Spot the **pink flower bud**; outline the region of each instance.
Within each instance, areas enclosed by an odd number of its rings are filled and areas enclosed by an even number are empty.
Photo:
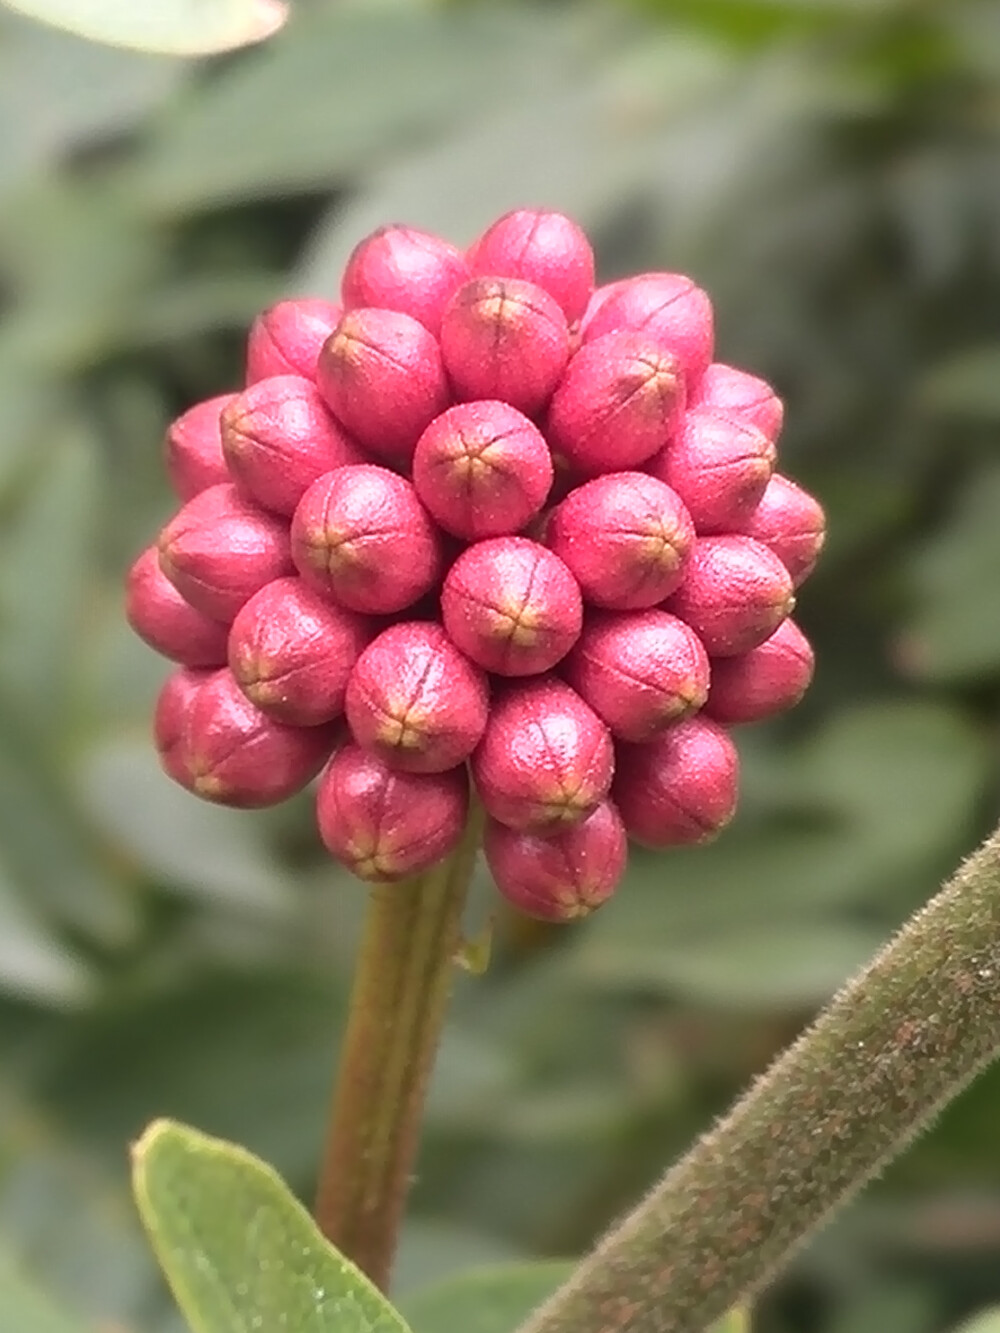
[[[339,468],[315,481],[304,494],[292,518],[292,557],[305,583],[347,609],[367,614],[392,614],[412,606],[435,586],[441,574],[443,558],[441,537],[409,482],[384,468],[371,465],[357,465]]]
[[[240,610],[229,632],[228,665],[242,691],[263,713],[292,726],[313,726],[329,722],[342,715],[348,679],[357,659],[375,631],[371,623],[354,613],[335,607],[295,576],[274,580],[255,594]]]
[[[681,586],[664,604],[664,609],[679,617],[694,629],[711,657],[733,656],[744,653],[764,642],[793,610],[795,602],[790,576],[778,558],[760,543],[742,536],[725,535],[701,538],[695,543]]]
[[[774,468],[776,450],[768,438],[754,426],[709,408],[686,411],[676,437],[648,464],[651,474],[670,486],[682,499],[699,534],[731,532],[746,522],[761,499]]]
[[[651,273],[634,277],[617,284],[589,321],[585,335],[585,344],[616,330],[627,329],[644,334],[663,350],[671,352],[676,358],[688,384],[694,386],[712,361],[714,337],[712,307],[707,294],[686,276],[667,273]]]
[[[165,444],[167,473],[174,491],[183,502],[207,489],[230,480],[222,447],[220,421],[221,413],[235,395],[225,394],[198,403],[175,420],[167,430]]]
[[[463,539],[472,540],[512,533],[523,527],[540,511],[553,482],[553,465],[544,436],[520,411],[500,401],[457,404],[437,417],[420,436],[413,459],[413,482],[421,500],[444,530]]]
[[[444,313],[441,328],[441,352],[452,387],[460,400],[499,399],[528,414],[537,414],[549,400],[570,356],[569,328],[559,304],[540,287],[514,278],[480,277],[465,284],[456,293]]]
[[[489,695],[485,675],[461,654],[438,623],[413,621],[392,625],[371,642],[358,659],[347,687],[346,714],[353,737],[362,748],[378,754],[390,768],[417,773],[443,772],[465,761],[477,745],[486,726]]]
[[[225,664],[227,631],[225,627],[189,605],[161,572],[157,547],[151,546],[140,555],[131,568],[127,580],[126,613],[128,622],[137,635],[163,656],[191,667],[217,667]]]
[[[336,750],[320,782],[317,797],[317,821],[321,837],[330,854],[362,880],[389,882],[422,872],[448,856],[461,839],[468,812],[468,778],[465,766],[434,774],[414,774],[389,768],[381,758],[349,742]]]
[[[788,570],[795,587],[800,586],[813,570],[825,540],[825,519],[822,507],[816,499],[784,475],[775,474],[771,479],[758,506],[740,528],[740,532],[759,541],[775,554]]]
[[[586,820],[547,837],[511,829],[495,820],[488,820],[484,835],[484,855],[499,891],[515,907],[537,919],[562,922],[587,916],[611,897],[626,869],[628,845],[625,830],[617,811],[609,801],[603,801]]]
[[[580,227],[562,214],[545,210],[519,209],[506,214],[491,225],[469,251],[473,274],[524,279],[544,289],[560,305],[570,325],[582,317],[594,286],[594,258],[588,239]]]
[[[608,793],[614,769],[614,754],[610,736],[600,719],[568,685],[550,677],[510,685],[494,698],[484,735],[472,758],[472,773],[481,801],[490,816],[515,829],[555,832],[588,818]]]
[[[622,610],[650,608],[662,601],[679,585],[695,536],[692,521],[680,497],[664,483],[642,473],[622,472],[598,477],[570,492],[551,514],[545,534],[546,544],[564,561],[580,585],[584,600],[596,606]]]
[[[587,476],[627,470],[646,462],[669,442],[678,426],[684,409],[684,390],[678,361],[644,336],[623,330],[585,344],[571,359],[551,401],[548,414],[548,436],[553,449],[561,453],[571,465]]]
[[[251,500],[269,510],[290,518],[307,487],[324,474],[342,466],[367,462],[365,454],[329,413],[314,383],[300,375],[280,375],[257,381],[229,403],[222,415],[223,448],[233,479]]]
[[[320,350],[340,319],[343,311],[338,304],[318,299],[284,300],[266,310],[254,320],[249,333],[246,362],[246,384],[281,375],[294,374],[314,379]]]
[[[629,835],[642,844],[655,848],[709,841],[729,822],[735,812],[738,796],[739,762],[735,747],[723,728],[699,715],[682,721],[643,746],[619,744],[613,796]]]
[[[709,685],[709,660],[693,629],[661,609],[627,613],[599,612],[589,614],[580,638],[562,666],[562,675],[600,717],[616,738],[642,743],[685,716],[698,710],[705,703]]]
[[[431,421],[450,404],[450,393],[438,343],[425,327],[406,313],[365,307],[347,312],[323,347],[317,365],[317,383],[326,404],[348,431],[372,454],[397,466],[409,465],[418,438]]]
[[[777,441],[783,422],[783,402],[766,381],[749,373],[722,363],[711,363],[689,395],[688,407],[710,407],[749,423],[764,433],[771,442]]]
[[[162,768],[177,783],[187,786],[187,771],[184,744],[185,728],[197,693],[212,676],[212,671],[183,668],[171,672],[160,689],[154,712],[153,735]]]
[[[444,309],[455,292],[470,276],[469,266],[462,252],[439,236],[402,225],[389,225],[380,228],[360,242],[349,257],[342,278],[341,293],[345,309],[372,307],[402,312],[417,320],[434,335],[438,334]]]
[[[712,663],[710,691],[705,713],[722,724],[731,725],[761,721],[794,707],[802,698],[811,682],[814,669],[814,654],[808,641],[794,621],[788,619],[761,645],[740,656],[718,659]]]
[[[596,287],[591,296],[579,325],[579,333],[581,341],[585,341],[589,327],[598,313],[610,298],[626,285],[628,279],[622,279]]]
[[[332,746],[332,731],[323,727],[288,727],[266,716],[245,697],[228,670],[219,670],[196,682],[187,679],[167,681],[158,710],[156,736],[163,766],[170,776],[196,795],[213,802],[243,808],[256,808],[277,804],[303,788],[319,772]]]
[[[563,562],[548,549],[524,537],[500,537],[471,546],[455,561],[446,577],[441,596],[441,615],[448,634],[460,650],[485,669],[504,676],[532,675],[549,670],[569,651],[581,632],[582,603],[578,586]]]
[[[188,501],[163,530],[158,541],[160,568],[184,599],[205,615],[229,625],[243,604],[264,585],[292,571],[287,526],[274,516],[261,511],[244,499],[232,484],[212,487]]]

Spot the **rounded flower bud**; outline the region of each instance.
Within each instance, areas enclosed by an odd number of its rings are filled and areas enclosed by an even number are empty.
[[[611,897],[625,871],[627,859],[627,837],[621,820],[612,803],[604,800],[586,820],[547,837],[512,829],[492,819],[487,821],[483,844],[486,861],[499,891],[516,908],[537,919],[562,922],[587,916]]]
[[[467,260],[459,249],[438,236],[404,225],[389,225],[380,228],[360,242],[351,253],[342,277],[341,293],[345,308],[374,307],[405,313],[418,321],[434,335],[439,332],[443,310],[455,292],[471,276]]]
[[[425,871],[445,857],[459,844],[466,822],[469,800],[467,771],[464,766],[437,774],[416,774],[389,768],[380,757],[348,742],[337,749],[322,777],[317,794],[317,821],[321,838],[330,854],[360,879],[377,882],[393,881]]]
[[[456,293],[444,313],[440,332],[442,357],[455,395],[461,400],[499,399],[528,414],[537,414],[549,400],[569,358],[570,344],[567,322],[559,304],[540,287],[514,278],[480,277],[465,284]]]
[[[128,622],[137,635],[163,656],[190,667],[217,667],[226,664],[226,627],[188,604],[160,570],[157,547],[151,546],[140,555],[131,568],[127,579],[126,614]]]
[[[420,499],[440,525],[452,535],[469,541],[516,532],[539,512],[552,486],[553,464],[544,436],[521,412],[501,401],[462,403],[445,411],[427,427],[417,444],[413,462],[413,481]]]
[[[338,304],[318,299],[283,300],[266,310],[254,320],[249,333],[246,360],[246,381],[248,385],[275,376],[291,374],[315,378],[317,360],[322,346],[341,318],[342,310]]]
[[[641,473],[621,472],[598,477],[571,491],[551,513],[545,532],[545,543],[564,561],[580,585],[584,600],[596,606],[621,610],[644,609],[662,602],[681,582],[686,560],[695,540],[694,525],[680,497],[663,482]]]
[[[313,726],[329,722],[342,715],[348,679],[355,662],[375,631],[369,621],[355,613],[335,606],[294,576],[274,580],[255,594],[238,613],[228,635],[228,661],[231,672],[246,696],[266,714],[290,725]]]
[[[738,798],[739,763],[737,751],[725,730],[700,715],[683,720],[644,745],[619,745],[613,797],[629,835],[642,844],[654,848],[704,842],[714,837],[733,818]]]
[[[464,762],[478,744],[486,725],[489,695],[485,675],[462,655],[439,624],[428,621],[411,621],[390,626],[369,644],[356,661],[347,689],[346,714],[353,737],[362,748],[378,754],[391,768],[418,773],[442,772]]]
[[[236,395],[224,394],[201,402],[186,411],[169,426],[165,440],[166,467],[172,488],[182,501],[186,501],[207,489],[230,480],[222,447],[220,420],[222,411]]]
[[[754,426],[712,409],[704,408],[686,412],[676,436],[649,464],[650,473],[671,487],[682,499],[699,534],[731,532],[747,521],[763,494],[774,468],[775,450],[769,438]]]
[[[153,735],[161,766],[171,779],[181,785],[188,786],[184,739],[186,724],[198,691],[213,675],[212,671],[183,668],[172,672],[161,686],[154,710]]]
[[[634,277],[617,284],[590,319],[585,334],[585,344],[613,331],[626,329],[643,333],[663,350],[671,352],[676,358],[688,384],[694,386],[712,361],[714,340],[712,307],[708,295],[687,276],[668,273],[651,273]]]
[[[790,576],[781,562],[762,544],[746,537],[728,535],[701,538],[695,543],[681,586],[664,604],[664,608],[680,618],[693,628],[711,657],[734,656],[748,651],[766,640],[793,609],[795,602]]]
[[[184,505],[162,531],[158,543],[160,568],[182,597],[203,614],[228,625],[242,606],[260,587],[292,571],[287,527],[274,516],[261,511],[244,499],[233,485],[219,485],[202,492]]]
[[[183,786],[205,800],[241,808],[256,808],[277,804],[303,788],[319,772],[331,748],[332,734],[328,729],[289,727],[266,716],[247,699],[228,670],[220,670],[197,682],[167,683],[158,713],[157,741],[165,771]],[[177,716],[181,706],[185,707],[182,719]]]
[[[409,482],[384,468],[369,464],[339,468],[315,481],[304,494],[293,516],[291,531],[292,559],[306,583],[347,609],[367,614],[392,614],[412,606],[435,586],[440,576],[443,558],[440,536]]]
[[[825,517],[822,507],[816,499],[787,477],[776,473],[771,479],[756,509],[740,527],[740,532],[759,541],[775,554],[788,571],[795,587],[800,586],[813,570],[825,540]]]
[[[478,543],[461,554],[449,570],[441,593],[441,614],[447,633],[460,650],[486,670],[505,676],[523,676],[545,672],[563,658],[579,636],[582,622],[582,603],[578,586],[563,562],[548,549],[524,537],[502,537]]]
[[[590,326],[597,314],[611,297],[624,287],[628,279],[622,279],[596,287],[591,296],[579,325],[579,336],[581,341],[585,341]]]
[[[667,444],[678,427],[684,408],[684,387],[677,358],[642,335],[623,330],[585,344],[570,361],[550,403],[547,422],[552,449],[562,454],[569,464],[587,476],[627,470],[644,463]]]
[[[688,406],[713,408],[746,422],[760,430],[772,443],[778,439],[783,421],[783,402],[766,381],[754,375],[722,363],[711,363],[689,395]]]
[[[608,794],[614,769],[614,752],[609,732],[591,708],[564,682],[548,677],[508,686],[492,703],[485,733],[472,758],[472,774],[486,813],[512,828],[553,832],[586,819]]]
[[[703,707],[709,690],[709,659],[694,630],[675,617],[659,609],[628,613],[599,612],[589,615],[580,638],[561,668],[565,679],[595,711],[616,738],[637,743],[649,740],[661,730]]]
[[[450,393],[437,341],[420,322],[405,313],[364,307],[347,312],[324,345],[317,364],[317,384],[328,407],[356,440],[377,457],[398,466],[409,465],[419,435],[450,403]]]
[[[561,307],[571,325],[583,316],[594,286],[594,260],[590,243],[581,228],[569,218],[557,212],[533,209],[518,209],[506,214],[492,224],[471,248],[469,254],[472,271],[477,275],[520,278],[544,289]]]
[[[814,653],[806,637],[792,620],[788,619],[761,645],[740,656],[717,659],[712,665],[709,697],[705,707],[706,714],[724,725],[758,722],[794,707],[802,698],[811,682],[814,669]]]
[[[275,513],[290,517],[308,486],[324,474],[342,466],[367,462],[365,455],[328,411],[314,383],[302,376],[282,375],[258,381],[230,401],[221,417],[223,448],[232,478],[254,502]]]

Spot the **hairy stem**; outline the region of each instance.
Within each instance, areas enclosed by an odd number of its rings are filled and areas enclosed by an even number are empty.
[[[917,1134],[1000,1049],[1000,829],[959,870],[952,880],[831,1003],[818,1019],[601,1243],[570,1279],[525,1325],[521,1333],[697,1333],[766,1283],[811,1234]]]
[[[387,1287],[418,1145],[425,1096],[445,1014],[457,954],[462,942],[461,919],[479,839],[479,819],[472,815],[460,848],[438,868],[404,883],[372,886],[321,1168],[315,1213],[320,1230],[382,1289]]]

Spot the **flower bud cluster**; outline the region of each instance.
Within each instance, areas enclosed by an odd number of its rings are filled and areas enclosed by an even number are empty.
[[[328,851],[363,880],[394,880],[429,868],[456,847],[466,821],[472,785],[487,814],[484,852],[501,893],[528,913],[555,921],[586,914],[611,896],[625,868],[628,837],[657,848],[710,839],[730,820],[737,802],[738,759],[728,728],[773,716],[798,702],[813,675],[812,649],[789,615],[823,543],[823,510],[774,466],[783,405],[764,380],[713,360],[712,308],[706,293],[684,275],[653,272],[596,288],[589,241],[569,218],[527,208],[502,216],[466,251],[412,227],[386,226],[358,244],[343,274],[341,301],[285,301],[262,313],[249,332],[245,388],[192,407],[167,432],[167,468],[182,506],[129,574],[128,617],[138,635],[178,665],[161,692],[154,729],[164,769],[202,798],[246,808],[282,801],[318,776],[317,825]]]

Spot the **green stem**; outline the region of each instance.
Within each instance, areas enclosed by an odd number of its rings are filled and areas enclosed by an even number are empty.
[[[417,1150],[426,1091],[444,1020],[457,955],[462,943],[461,920],[479,839],[479,820],[471,817],[460,848],[439,867],[408,882],[371,886],[363,940],[359,954],[321,1171],[315,1213],[320,1230],[382,1289],[388,1283]]]
[[[560,1290],[524,1326],[522,1333],[697,1333],[770,1280],[802,1243],[932,1119],[1000,1049],[1000,829],[960,869],[947,886],[923,908],[760,1079],[720,1123],[695,1145],[621,1224],[611,1231]]]

